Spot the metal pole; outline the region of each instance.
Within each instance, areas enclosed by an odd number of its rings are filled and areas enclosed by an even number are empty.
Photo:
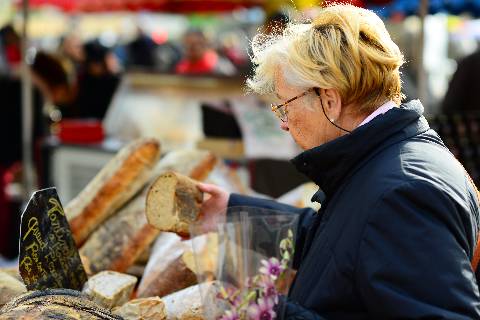
[[[35,178],[33,160],[33,144],[32,140],[33,118],[32,83],[27,57],[29,46],[28,28],[29,0],[22,0],[22,7],[23,24],[22,29],[22,67],[21,71],[22,85],[22,147],[23,177],[24,193],[25,199],[28,199],[35,187]]]
[[[418,93],[418,97],[423,104],[425,108],[425,113],[428,113],[429,106],[428,91],[428,81],[426,71],[424,65],[424,54],[425,32],[425,18],[428,14],[429,0],[421,0],[418,14],[419,14],[421,25],[419,38],[419,42],[417,55],[418,59],[417,82]]]

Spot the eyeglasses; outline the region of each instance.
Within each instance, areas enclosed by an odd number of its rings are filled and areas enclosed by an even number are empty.
[[[282,122],[286,122],[287,120],[288,111],[286,107],[290,103],[302,97],[315,90],[318,94],[317,88],[311,88],[301,94],[294,97],[288,100],[281,104],[276,105],[274,104],[271,105],[271,109]]]

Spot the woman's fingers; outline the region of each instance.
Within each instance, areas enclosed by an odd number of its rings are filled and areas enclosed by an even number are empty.
[[[214,185],[203,183],[198,183],[197,188],[201,191],[211,196],[205,198],[201,210],[204,216],[215,215],[223,212],[227,209],[229,195],[226,191]]]
[[[214,185],[210,184],[202,183],[198,183],[197,186],[198,189],[202,192],[210,194],[213,196],[219,194],[222,190],[218,187]]]

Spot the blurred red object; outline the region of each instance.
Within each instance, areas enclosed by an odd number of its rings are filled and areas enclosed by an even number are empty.
[[[116,11],[121,11],[125,10],[134,11],[150,10],[155,11],[178,12],[215,12],[230,11],[235,9],[263,5],[265,4],[266,0],[30,0],[29,5],[33,8],[45,6],[54,6],[66,12],[93,12]],[[20,6],[22,2],[21,0],[16,0],[17,5]]]
[[[91,120],[77,119],[73,120],[67,119],[69,120],[63,120],[59,123],[57,135],[61,142],[70,143],[98,143],[103,141],[105,136],[101,121],[97,120]]]

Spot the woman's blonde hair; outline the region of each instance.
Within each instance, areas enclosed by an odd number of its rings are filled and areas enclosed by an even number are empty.
[[[358,105],[360,113],[370,113],[388,100],[392,100],[400,104],[402,97],[399,67],[403,64],[403,56],[398,47],[391,39],[381,19],[371,11],[350,5],[332,5],[322,9],[318,17],[310,23],[291,23],[281,35],[272,36],[259,34],[253,40],[252,45],[253,51],[252,60],[255,65],[255,73],[247,82],[248,88],[260,94],[274,94],[276,72],[280,67],[287,83],[294,86],[305,88],[316,87],[338,89],[344,105],[354,103]]]

